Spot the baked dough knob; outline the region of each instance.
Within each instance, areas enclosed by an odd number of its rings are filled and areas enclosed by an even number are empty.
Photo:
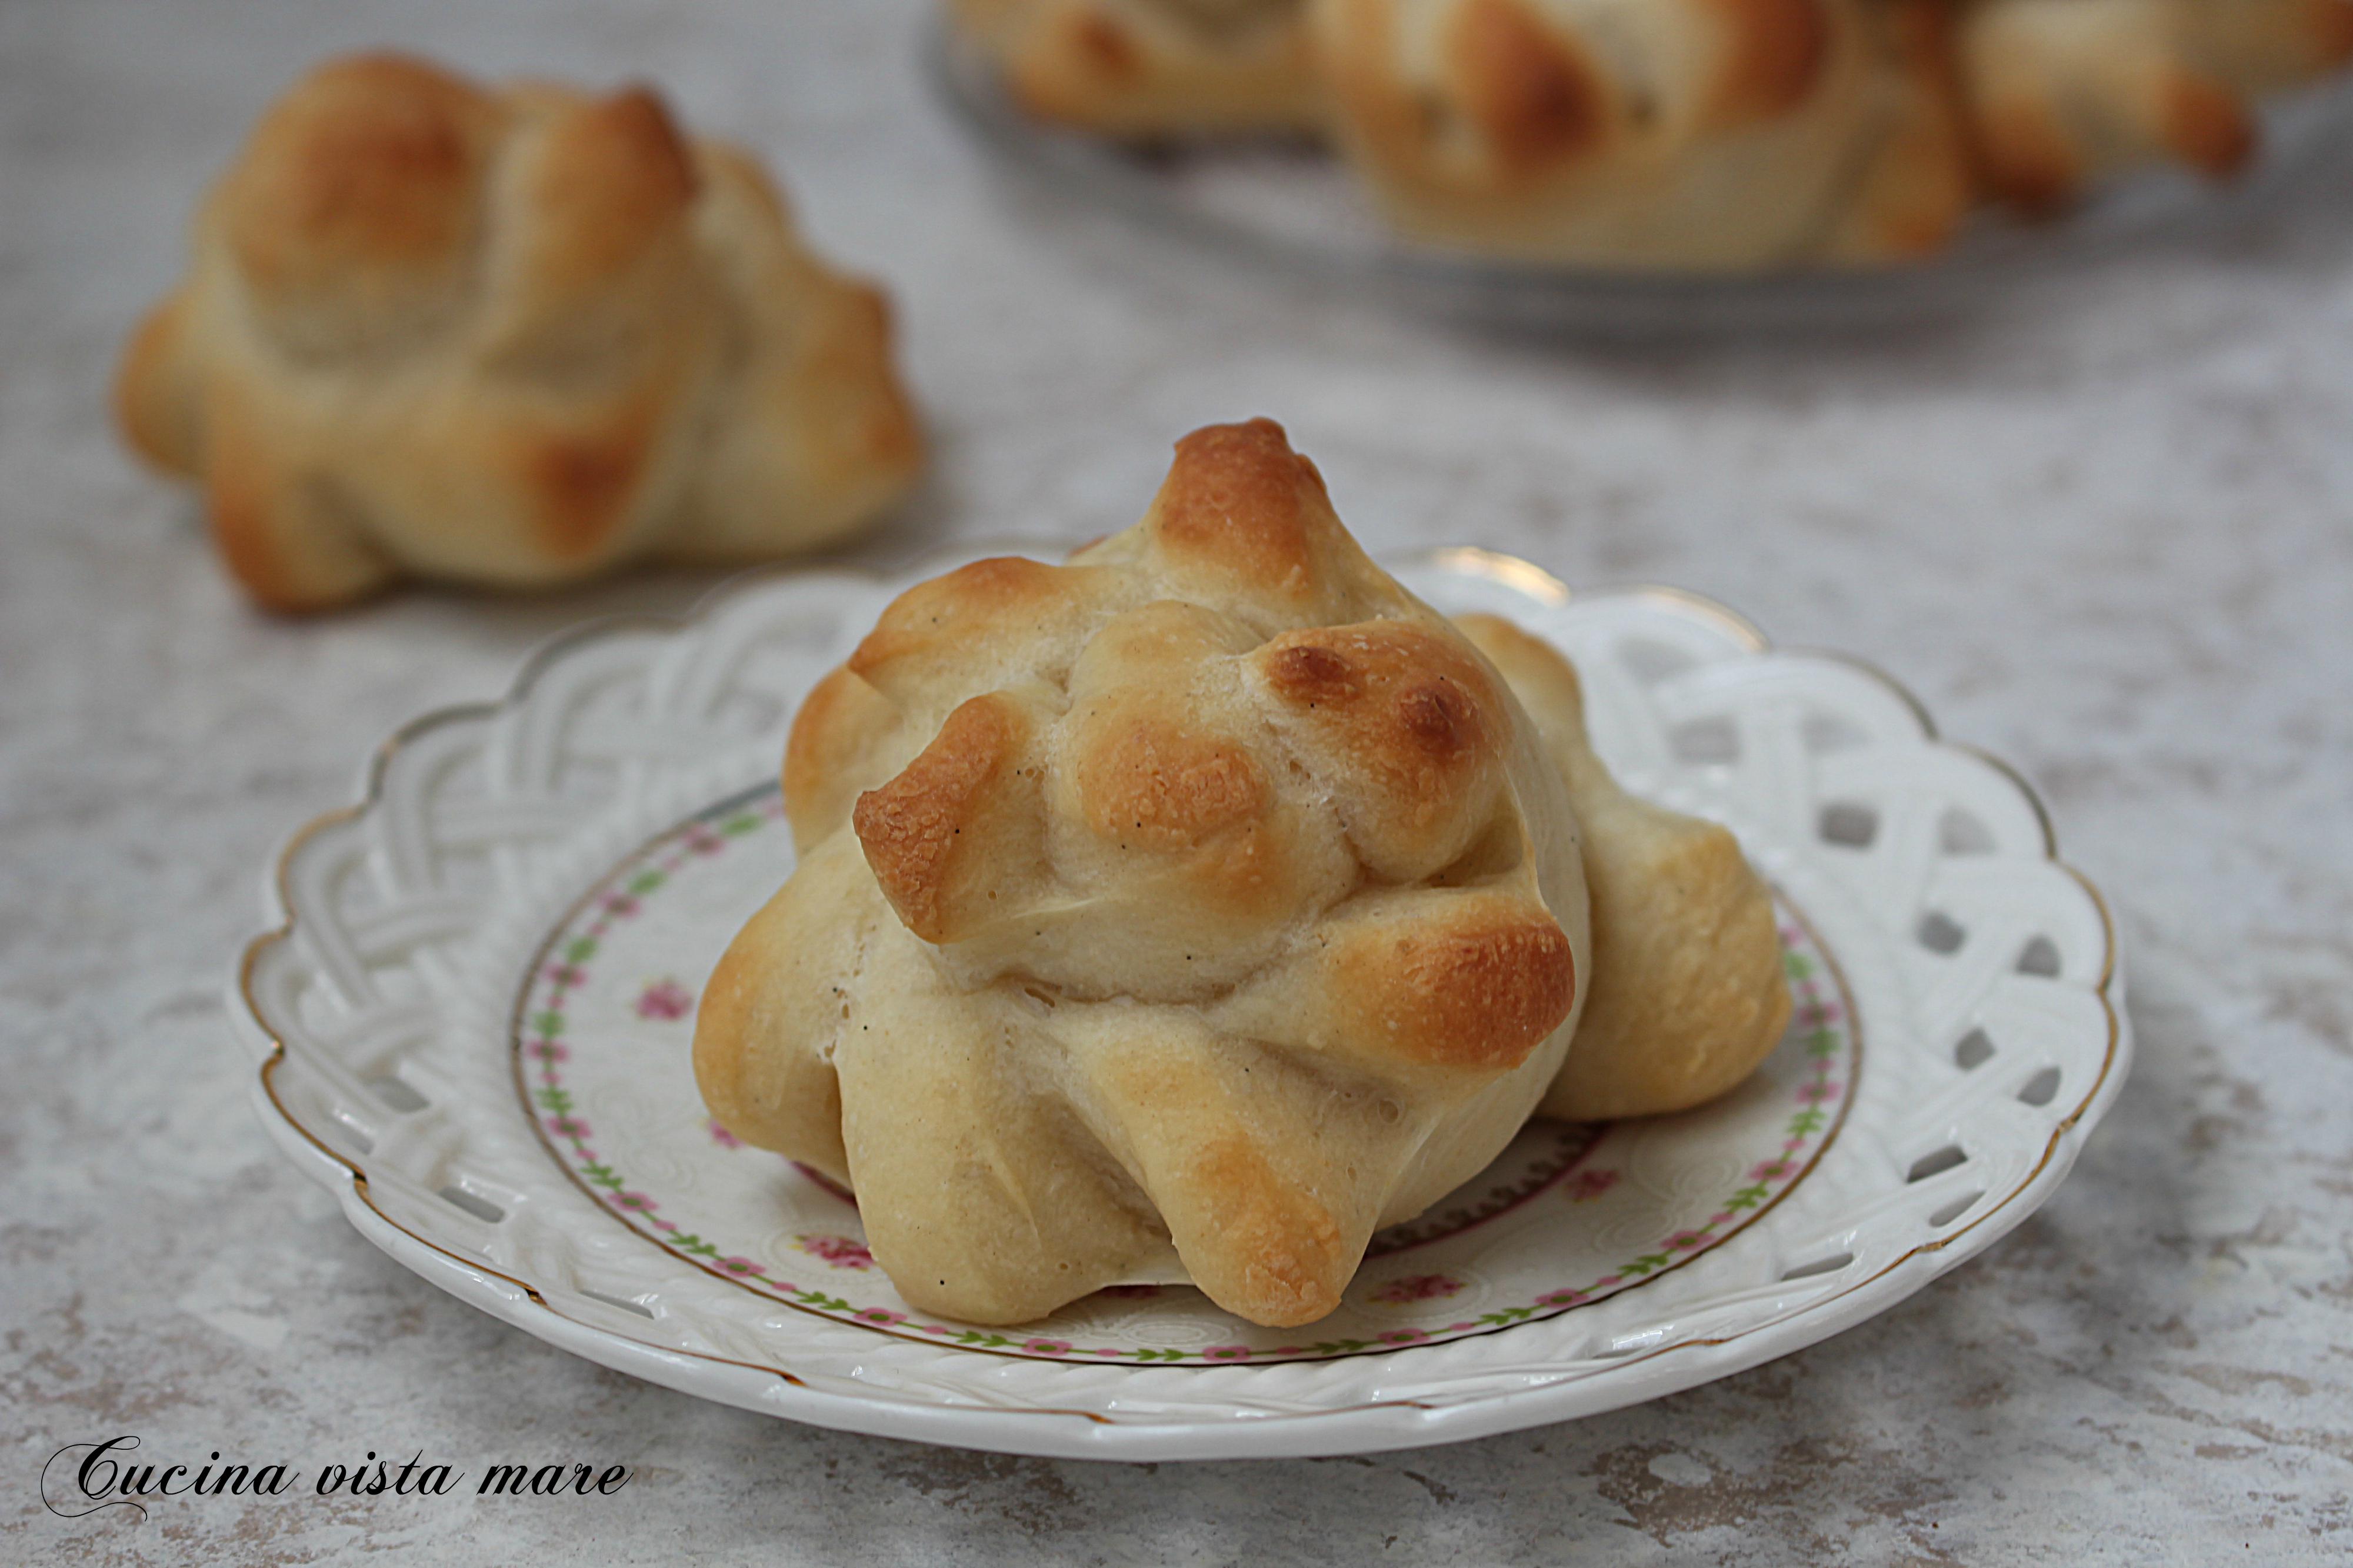
[[[1960,19],[1960,63],[1987,180],[1996,195],[2034,216],[2063,212],[2107,176],[2155,160],[2170,159],[2211,176],[2222,177],[2242,170],[2255,151],[2259,131],[2244,95],[2223,73],[2221,62],[2203,56],[2195,22],[2201,6],[2188,0],[1982,0]],[[2251,10],[2264,10],[2271,0],[2252,0]]]
[[[1565,780],[1499,676],[1457,633],[1366,558],[1338,522],[1320,477],[1269,420],[1189,435],[1144,521],[1059,565],[982,561],[907,591],[797,717],[785,770],[801,867],[731,950],[697,1029],[696,1064],[712,1111],[745,1140],[850,1176],[878,1258],[910,1301],[976,1321],[1017,1321],[1172,1260],[1226,1308],[1266,1325],[1310,1322],[1335,1306],[1377,1226],[1409,1219],[1484,1167],[1520,1128],[1556,1074],[1576,1025],[1589,952],[1578,834]]]
[[[1823,254],[1828,261],[1865,266],[1921,260],[1945,253],[1952,245],[1979,197],[1974,151],[1969,141],[1953,30],[1953,0],[1884,0],[1868,14],[1873,56],[1883,63],[1875,90],[1883,104],[1881,139],[1865,161],[1852,199],[1836,221]]]
[[[1668,1113],[1698,1105],[1736,1086],[1772,1052],[1787,1026],[1792,1010],[1770,895],[1725,827],[1665,810],[1625,794],[1589,748],[1581,690],[1574,668],[1549,646],[1499,617],[1472,614],[1457,621],[1464,634],[1494,663],[1534,719],[1564,776],[1587,837],[1585,858],[1592,919],[1591,994],[1567,1063],[1542,1102],[1543,1113],[1575,1121]]]
[[[269,110],[200,212],[189,276],[132,335],[115,384],[118,421],[141,456],[204,487],[215,537],[234,575],[265,605],[291,611],[334,606],[406,574],[521,587],[563,583],[645,558],[740,559],[783,554],[837,536],[893,499],[911,480],[921,454],[891,366],[887,314],[870,288],[835,276],[797,243],[765,176],[740,154],[689,142],[651,91],[637,88],[601,97],[547,83],[487,89],[427,63],[396,56],[362,56],[321,67]]]
[[[1306,29],[1307,0],[949,0],[949,8],[960,28],[990,57],[1014,99],[1031,114],[1113,135],[1142,139],[1178,135],[1313,130],[1321,106]]]
[[[2342,69],[2353,58],[2353,0],[2182,0],[2189,50],[2222,80],[2240,90],[2256,92],[2275,90],[2303,84]]]
[[[1338,140],[1401,227],[1447,244],[1541,262],[1699,270],[1745,268],[1809,260],[1880,258],[1915,237],[1848,221],[1862,194],[1857,173],[1885,136],[1905,89],[1905,68],[1881,43],[1880,0],[1319,0],[1314,15]]]

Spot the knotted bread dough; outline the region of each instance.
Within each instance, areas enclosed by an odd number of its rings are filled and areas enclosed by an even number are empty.
[[[275,103],[203,207],[190,274],[132,338],[117,382],[116,410],[128,439],[156,466],[202,484],[216,542],[234,574],[262,604],[290,611],[334,606],[406,574],[521,587],[565,583],[639,559],[713,562],[766,558],[816,547],[856,529],[906,489],[921,463],[921,439],[892,367],[887,303],[876,289],[833,273],[803,246],[758,163],[737,148],[685,140],[656,97],[640,88],[601,98],[538,82],[486,90],[419,60],[368,55],[323,66]]]
[[[1496,670],[1451,626],[1369,562],[1338,522],[1314,468],[1265,420],[1190,435],[1144,522],[1052,566],[1018,558],[982,561],[907,591],[796,718],[784,777],[799,864],[779,895],[737,936],[706,989],[694,1044],[697,1076],[712,1112],[733,1133],[852,1184],[875,1257],[914,1306],[977,1322],[1018,1322],[1176,1259],[1218,1304],[1262,1325],[1304,1324],[1334,1310],[1376,1227],[1410,1218],[1483,1167],[1514,1136],[1555,1078],[1575,1028],[1591,959],[1578,829],[1563,775]]]

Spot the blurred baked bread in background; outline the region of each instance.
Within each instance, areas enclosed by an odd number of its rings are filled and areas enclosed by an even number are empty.
[[[1117,136],[1313,129],[1320,121],[1319,91],[1309,56],[1305,0],[949,0],[958,22],[995,60],[1014,97],[1029,113]]]
[[[2020,208],[2037,214],[2063,209],[2083,198],[2098,182],[2141,164],[2168,159],[2219,178],[2237,173],[2254,153],[2260,134],[2253,96],[2324,76],[2353,58],[2353,5],[2344,0],[1972,0],[1958,18],[1960,71],[1990,191]]]
[[[1940,254],[1989,201],[2036,216],[2064,211],[2116,174],[2164,160],[2220,178],[2243,167],[2260,138],[2257,97],[2323,78],[2353,60],[2353,0],[953,0],[956,13],[998,62],[1016,99],[1039,115],[1129,137],[1312,125],[1339,147],[1401,233],[1465,252],[1565,265],[1700,272],[1903,262]],[[1267,61],[1292,60],[1275,112],[1265,92]]]
[[[1695,269],[1754,268],[1828,257],[1875,261],[1941,249],[1970,205],[1965,152],[1931,41],[1919,38],[1912,6],[1874,0],[1323,0],[1316,9],[1318,55],[1330,82],[1334,135],[1402,231],[1466,248],[1537,260]]]
[[[214,536],[231,571],[261,604],[287,611],[332,607],[407,574],[521,588],[565,583],[636,561],[735,562],[785,555],[841,538],[902,495],[919,471],[922,437],[892,364],[890,311],[879,289],[832,271],[804,247],[775,187],[749,153],[684,138],[657,96],[641,88],[603,96],[540,82],[489,89],[416,58],[374,54],[324,65],[272,105],[200,211],[190,274],[135,332],[119,372],[115,405],[126,438],[154,465],[202,485]]]

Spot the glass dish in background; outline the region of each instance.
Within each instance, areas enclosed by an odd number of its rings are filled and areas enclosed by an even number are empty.
[[[1705,275],[1566,268],[1483,259],[1411,240],[1386,226],[1370,194],[1336,154],[1303,137],[1134,146],[1035,120],[1015,105],[981,53],[944,21],[933,26],[925,43],[933,79],[963,121],[1002,163],[1067,196],[1120,214],[1148,233],[1321,284],[1337,284],[1433,311],[1574,333],[1634,337],[1876,327],[1966,312],[2028,286],[2152,244],[2222,236],[2287,198],[2353,148],[2353,84],[2339,81],[2265,102],[2263,150],[2254,168],[2221,185],[2173,168],[2153,168],[2112,183],[2073,216],[2052,223],[2025,224],[1991,208],[1978,213],[1950,253],[1927,263],[1874,268],[1800,267],[1772,272]]]

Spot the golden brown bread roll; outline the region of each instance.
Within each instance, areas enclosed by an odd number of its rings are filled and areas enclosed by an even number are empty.
[[[1811,260],[1878,261],[1942,247],[1967,209],[1969,195],[1962,150],[1947,106],[1949,85],[1905,5],[1890,14],[1874,0],[1320,0],[1314,11],[1321,63],[1331,83],[1335,134],[1399,227],[1427,238],[1528,260],[1677,269],[1750,269]]]
[[[1306,0],[949,0],[957,22],[996,64],[1013,97],[1033,115],[1128,138],[1313,128],[1320,120],[1320,91],[1314,74],[1305,23]]]
[[[1472,614],[1456,624],[1504,676],[1563,772],[1584,834],[1584,861],[1590,902],[1592,964],[1586,1008],[1564,1067],[1541,1104],[1541,1113],[1573,1120],[1599,1120],[1679,1111],[1710,1100],[1741,1082],[1773,1052],[1792,1011],[1771,896],[1726,828],[1642,802],[1621,790],[1588,745],[1579,681],[1572,666],[1553,647],[1499,617]]]
[[[995,53],[1017,94],[1039,114],[1122,135],[1299,127],[1322,131],[1346,153],[1398,229],[1448,247],[1542,263],[1668,270],[1751,270],[1791,264],[1873,265],[1927,258],[1948,248],[1974,207],[1990,196],[2032,215],[2061,211],[2108,175],[2165,158],[2221,177],[2243,166],[2259,139],[2253,97],[2314,80],[2353,61],[2353,0],[952,0],[964,23]]]
[[[1959,20],[1961,72],[1986,177],[1995,194],[2027,212],[2052,213],[2078,201],[2098,182],[2141,163],[2168,158],[2214,177],[2234,174],[2253,156],[2260,134],[2251,95],[2308,80],[2340,68],[2353,56],[2353,5],[2345,0],[1977,0]]]
[[[788,883],[735,939],[705,991],[694,1044],[697,1077],[712,1113],[735,1134],[853,1184],[874,1255],[910,1302],[971,1321],[1015,1322],[1175,1261],[1221,1307],[1269,1326],[1311,1322],[1335,1307],[1376,1226],[1409,1218],[1481,1170],[1513,1137],[1555,1078],[1582,1005],[1590,954],[1577,829],[1563,775],[1507,687],[1458,632],[1366,560],[1335,516],[1317,472],[1266,420],[1188,436],[1145,521],[1058,565],[986,560],[907,591],[796,717],[784,772],[798,863]]]
[[[416,59],[366,55],[322,67],[273,106],[203,207],[190,276],[139,328],[120,370],[115,400],[125,436],[154,465],[203,484],[216,540],[234,573],[262,604],[290,611],[335,605],[406,574],[523,587],[569,581],[633,560],[733,561],[786,554],[840,537],[905,490],[920,464],[920,437],[892,365],[888,308],[877,289],[832,273],[798,241],[776,190],[748,153],[682,138],[657,98],[641,89],[602,98],[537,83],[489,91]]]

